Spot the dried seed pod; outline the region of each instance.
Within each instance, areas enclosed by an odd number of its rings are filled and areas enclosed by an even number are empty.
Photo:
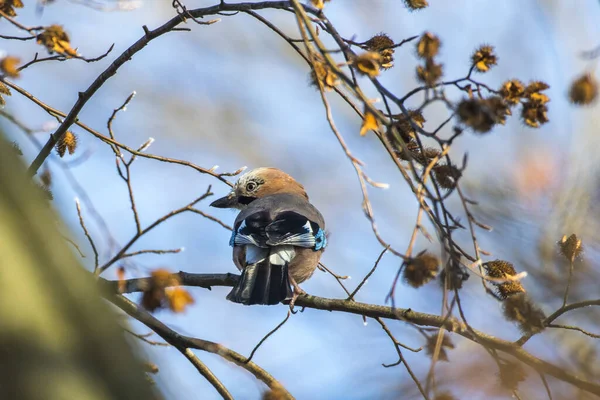
[[[195,303],[194,299],[190,293],[183,287],[177,286],[177,287],[166,289],[166,297],[168,308],[175,313],[180,313],[184,311],[187,306]]]
[[[525,381],[527,375],[524,369],[520,363],[507,361],[501,361],[499,369],[499,377],[501,385],[507,389],[514,391],[518,389],[519,383]]]
[[[384,33],[381,33],[374,36],[361,45],[360,47],[371,52],[378,53],[381,57],[379,60],[379,66],[383,69],[388,69],[394,67],[394,53],[395,49],[391,48],[394,44],[394,42],[389,36]]]
[[[550,86],[546,83],[542,81],[531,81],[527,86],[525,90],[525,96],[529,98],[534,99],[530,96],[537,94],[541,94],[541,92],[546,90],[550,88]]]
[[[517,273],[512,263],[502,260],[495,260],[484,263],[483,266],[486,271],[488,277],[498,279],[508,279],[517,275]],[[495,286],[497,295],[503,300],[513,295],[526,292],[525,290],[518,280],[511,280],[507,281],[490,281]]]
[[[7,86],[2,82],[0,82],[0,94],[9,95],[10,97],[11,93],[10,88]]]
[[[443,65],[434,62],[433,59],[427,59],[424,65],[419,65],[416,70],[417,78],[420,82],[424,83],[428,86],[431,87],[435,86],[436,82],[439,81],[443,74]]]
[[[366,52],[359,55],[353,60],[353,64],[357,71],[372,78],[378,76],[380,71],[381,66],[382,58],[381,54],[374,52]]]
[[[579,105],[588,105],[593,103],[597,99],[598,95],[598,83],[594,76],[588,73],[586,73],[573,81],[570,87],[569,94],[569,98],[572,103]]]
[[[440,39],[435,35],[429,32],[425,32],[421,37],[417,43],[416,48],[418,57],[425,59],[431,59],[437,55],[439,51],[441,44]]]
[[[144,289],[141,303],[143,307],[152,312],[160,308],[168,308],[177,313],[183,311],[187,305],[195,303],[193,298],[185,288],[179,286],[180,280],[178,276],[173,274],[165,268],[152,271],[148,286]]]
[[[50,54],[55,53],[63,54],[68,57],[75,57],[78,55],[76,49],[73,49],[70,44],[70,40],[68,35],[60,25],[52,25],[45,28],[37,37],[37,43],[43,45],[47,49]]]
[[[377,119],[376,115],[374,114],[369,110],[365,108],[363,123],[362,121],[360,132],[359,131],[360,136],[364,136],[369,130],[373,130],[377,131],[379,128],[379,122]]]
[[[6,103],[4,97],[1,95],[6,95],[11,96],[11,93],[9,87],[2,82],[0,82],[0,107],[6,106],[5,105]]]
[[[459,103],[457,110],[458,117],[463,123],[471,128],[476,132],[483,133],[489,132],[496,124],[505,124],[506,116],[511,114],[510,109],[503,99],[497,96],[494,96],[487,99],[479,99],[475,98],[465,99]]]
[[[486,99],[485,102],[487,106],[493,112],[496,123],[499,124],[504,125],[506,121],[506,117],[512,115],[512,113],[509,106],[501,97],[497,96],[493,96]]]
[[[335,73],[326,63],[320,56],[315,56],[313,60],[313,69],[310,74],[310,83],[317,88],[319,88],[319,81],[323,84],[325,90],[328,91],[332,90],[335,86],[339,84],[339,78]]]
[[[384,33],[379,34],[374,36],[362,45],[360,46],[368,51],[377,53],[382,57],[379,61],[380,67],[383,69],[388,69],[392,67],[394,59],[393,55],[395,51],[391,46],[395,45],[393,41],[389,36]]]
[[[364,43],[362,47],[367,50],[375,52],[379,52],[390,47],[394,45],[394,41],[385,33],[381,33],[374,36]]]
[[[568,237],[564,235],[559,243],[560,252],[568,261],[573,262],[583,251],[582,241],[575,235],[577,234],[573,234]]]
[[[322,10],[323,9],[325,4],[324,3],[331,1],[329,0],[311,0],[311,2],[316,9]]]
[[[497,64],[497,57],[494,51],[494,47],[489,45],[482,45],[472,54],[471,59],[473,65],[477,71],[482,72],[487,72],[492,67]]]
[[[519,103],[521,99],[525,94],[525,88],[524,84],[520,81],[516,79],[511,79],[513,80],[506,81],[502,86],[499,91],[501,96],[508,105],[515,105]]]
[[[522,108],[521,117],[524,123],[528,126],[533,128],[537,128],[549,121],[547,114],[548,109],[545,104],[537,101],[531,101],[531,100],[524,103]]]
[[[440,187],[450,190],[454,189],[458,180],[462,175],[461,171],[455,166],[450,164],[441,164],[433,167],[433,177]]]
[[[65,154],[68,151],[70,155],[74,154],[77,147],[78,141],[77,136],[70,131],[67,131],[60,140],[56,143],[55,147],[61,159]]]
[[[7,56],[0,60],[0,70],[7,76],[11,78],[18,78],[20,74],[19,75],[18,65],[21,61],[20,58],[12,56]]]
[[[550,100],[548,96],[542,92],[549,89],[549,85],[542,81],[533,81],[526,87],[524,95],[528,102],[524,105],[524,109],[527,104],[527,109],[541,109],[546,110],[543,112],[547,112],[547,107],[545,106]],[[543,123],[547,122],[547,119],[545,116],[538,121],[538,122]],[[546,119],[546,122],[541,122],[542,119]]]
[[[415,129],[413,125],[418,127],[423,128],[425,122],[426,122],[423,116],[422,111],[409,109],[408,108],[406,116],[404,113],[396,114],[391,116],[394,121],[394,125],[403,140],[408,143],[415,137],[416,133]],[[390,132],[390,136],[388,139],[393,142],[395,141],[395,138],[392,138]]]
[[[413,287],[417,288],[422,286],[436,277],[439,269],[440,261],[437,257],[427,252],[423,252],[416,257],[409,260],[406,265],[403,271],[403,277],[406,282]]]
[[[530,299],[526,293],[519,293],[506,298],[503,302],[503,312],[505,317],[510,321],[516,322],[524,333],[533,334],[541,332],[545,327],[544,321],[546,317],[542,310]]]
[[[439,351],[438,360],[441,361],[450,361],[447,354],[446,349],[454,349],[455,347],[453,343],[450,338],[449,332],[445,332],[443,336],[441,346]],[[428,337],[425,347],[427,354],[432,357],[434,353],[436,345],[439,335],[439,333]]]
[[[1,1],[0,2],[0,11],[1,11],[5,14],[10,17],[14,17],[17,16],[15,9],[16,8],[23,8],[23,4],[22,0],[3,0]]]
[[[419,10],[425,8],[429,5],[427,0],[404,0],[405,5],[409,10],[414,11]]]

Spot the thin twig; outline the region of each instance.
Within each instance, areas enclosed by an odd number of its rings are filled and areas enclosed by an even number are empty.
[[[595,300],[589,300],[573,303],[562,307],[545,319],[545,324],[548,325],[560,316],[569,311],[586,307],[593,306],[600,306],[600,298]]]
[[[125,169],[125,174],[119,174],[126,184],[127,187],[131,210],[133,215],[137,234],[141,234],[142,231],[140,219],[136,204],[132,185],[131,172],[131,164],[134,160],[133,155],[129,162],[123,162]],[[117,163],[120,161],[117,157]],[[119,172],[121,168],[118,166]]]
[[[343,283],[342,280],[345,280],[351,278],[348,276],[343,276],[338,274],[334,272],[326,266],[321,262],[319,262],[318,267],[323,270],[323,271],[328,273],[335,278],[338,283],[346,293],[349,297],[350,296],[350,292],[349,291]]]
[[[224,228],[230,231],[234,229],[233,228],[219,219],[196,208],[190,208],[189,211],[200,215],[207,219],[211,220],[211,221],[215,222]]]
[[[223,384],[214,374],[193,352],[190,348],[180,349],[179,347],[178,349],[191,363],[200,373],[217,391],[221,395],[223,399],[229,400],[233,400],[232,396],[227,389]]]
[[[413,348],[402,343],[397,340],[386,325],[381,318],[375,318],[380,324],[386,333],[392,340],[395,346],[399,346],[412,352],[417,353],[423,350],[423,347],[415,348]]]
[[[111,139],[115,140],[115,136],[112,127],[112,125],[117,115],[120,111],[125,111],[130,102],[132,101],[136,94],[134,90],[125,100],[120,106],[114,109],[112,113],[107,122],[107,129],[111,138]]]
[[[41,26],[35,27],[28,27],[20,23],[8,15],[3,11],[0,10],[0,16],[2,17],[16,27],[21,30],[25,31],[29,33],[35,37],[35,32],[36,32],[41,30],[45,28]]]
[[[551,328],[558,328],[578,331],[588,336],[593,338],[600,339],[600,335],[589,332],[579,327],[575,326],[556,324],[549,324],[545,326]]]
[[[25,64],[16,69],[20,72],[34,64],[47,61],[58,61],[62,62],[73,59],[77,59],[90,63],[99,61],[108,56],[108,54],[115,48],[113,43],[108,50],[103,54],[97,57],[93,58],[87,58],[79,56],[68,56],[63,54],[42,58],[38,58],[38,53],[36,53],[33,59]],[[35,39],[35,36],[30,37]]]
[[[143,254],[155,254],[159,255],[168,254],[180,253],[183,249],[181,248],[177,248],[179,249],[158,250],[143,250],[137,251],[130,253],[126,253],[121,256],[121,259],[132,257]]]
[[[154,334],[152,331],[146,334],[139,334],[132,331],[126,328],[123,328],[125,332],[126,332],[140,340],[150,345],[155,346],[162,346],[167,347],[171,346],[168,343],[149,340],[148,337]]]
[[[35,39],[35,36],[20,37],[14,36],[4,35],[0,35],[0,38],[10,40],[18,40],[25,41]]]
[[[75,200],[77,212],[81,226],[87,239],[91,246],[94,254],[94,273],[98,269],[99,263],[99,257],[97,249],[94,241],[88,231],[86,227],[82,216],[80,203],[77,197]]]
[[[63,239],[72,245],[76,250],[81,257],[84,258],[86,257],[77,244],[71,239],[63,235],[62,234]]]
[[[250,362],[254,356],[254,355],[260,346],[272,335],[278,330],[287,322],[290,317],[291,313],[292,312],[288,310],[287,315],[276,327],[265,335],[252,350],[249,356],[245,362],[246,363]]]
[[[385,324],[380,318],[375,318],[379,322],[383,329],[388,335],[392,341],[396,349],[399,359],[396,363],[390,364],[381,364],[385,367],[391,367],[402,363],[405,367],[411,378],[417,387],[424,399],[429,400],[429,397],[416,376],[406,361],[400,349],[400,346],[407,348],[406,346],[400,344],[395,338],[391,332]],[[416,350],[408,348],[409,350],[414,351],[420,351],[421,349]]]
[[[389,247],[388,245],[386,248],[384,248],[378,257],[373,267],[369,272],[363,279],[356,288],[349,296],[346,300],[352,300],[355,298],[354,297],[366,282],[369,278],[375,271],[379,264],[384,254],[388,251]]]
[[[542,373],[539,374],[539,375],[545,388],[549,400],[553,400],[552,394],[548,383],[546,378],[544,374]]]
[[[568,279],[563,298],[563,302],[562,306],[563,308],[567,305],[569,293],[570,288],[572,280],[574,268],[574,258],[573,256],[570,260],[569,265],[569,274]]]
[[[545,319],[544,326],[548,326],[555,320],[566,312],[587,307],[594,306],[600,306],[600,299],[595,300],[588,300],[574,303],[561,307],[556,311]],[[516,341],[515,340],[515,345],[519,346],[523,346],[534,334],[526,334]]]
[[[205,193],[187,205],[172,211],[156,220],[151,224],[145,228],[138,231],[136,233],[125,246],[123,246],[108,262],[96,269],[96,275],[99,275],[123,257],[134,243],[143,236],[160,224],[177,215],[192,209],[194,205],[212,195],[211,189],[210,185]]]

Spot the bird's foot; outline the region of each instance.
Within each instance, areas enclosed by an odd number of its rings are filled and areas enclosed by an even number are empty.
[[[294,310],[294,306],[297,298],[301,295],[305,294],[306,292],[302,289],[299,286],[295,281],[294,279],[290,277],[290,281],[292,285],[293,289],[293,295],[291,300],[289,304],[290,310],[294,315],[298,312]]]

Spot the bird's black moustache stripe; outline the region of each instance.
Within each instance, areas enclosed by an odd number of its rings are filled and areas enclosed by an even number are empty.
[[[237,199],[240,204],[247,205],[257,199],[254,197],[245,196],[241,196]]]

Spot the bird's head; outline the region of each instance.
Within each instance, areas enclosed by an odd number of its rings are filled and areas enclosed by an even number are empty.
[[[295,194],[308,199],[304,187],[289,175],[278,169],[269,167],[263,167],[252,170],[241,176],[235,184],[231,192],[226,196],[216,200],[210,204],[210,206],[220,208],[233,208],[242,209],[256,199],[271,195],[284,193]]]

